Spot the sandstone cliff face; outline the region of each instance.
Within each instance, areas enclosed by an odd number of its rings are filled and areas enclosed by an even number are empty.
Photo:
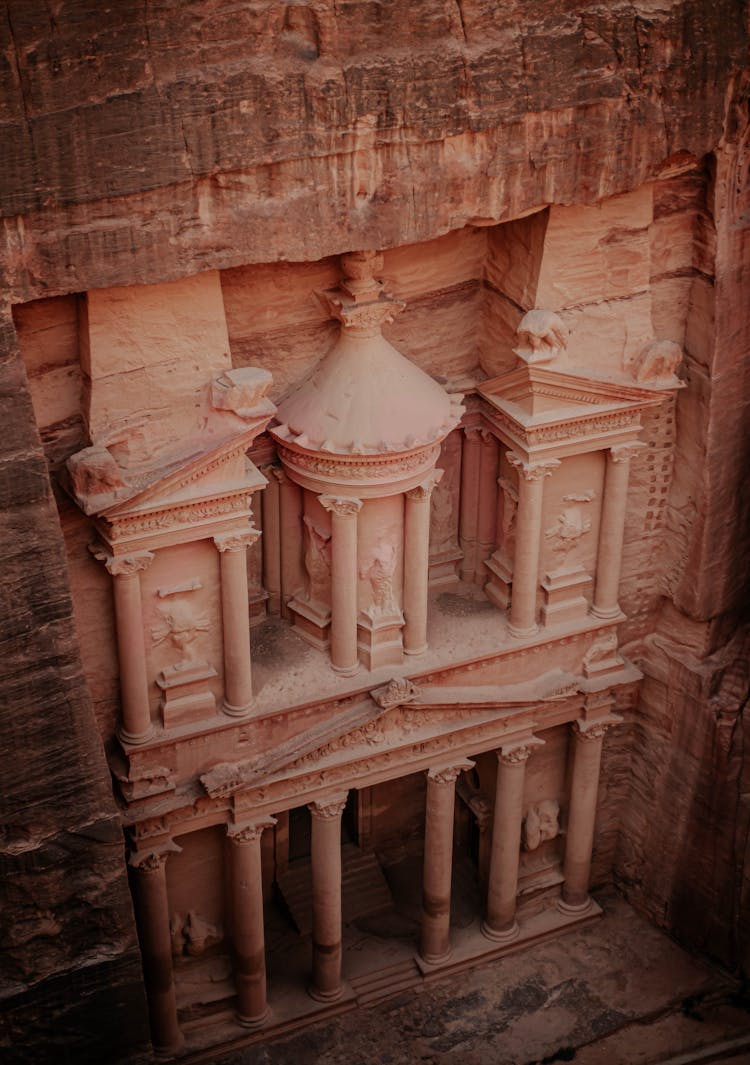
[[[0,379],[4,456],[0,481],[0,524],[2,528],[3,556],[1,659],[3,668],[3,793],[0,842],[4,910],[0,938],[0,983],[4,1020],[0,1041],[4,1060],[38,1062],[42,1048],[64,1047],[75,1061],[115,1060],[118,1043],[124,1050],[146,1038],[144,1002],[130,900],[124,875],[122,834],[109,783],[107,769],[81,667],[57,515],[43,454],[34,424],[25,376],[9,317],[3,321]]]
[[[441,0],[235,5],[198,0],[188,4],[113,5],[105,20],[98,6],[79,0],[51,15],[49,5],[10,0],[0,21],[0,141],[5,164],[0,179],[2,289],[11,304],[59,296],[46,331],[54,374],[54,420],[39,427],[52,465],[79,446],[76,292],[109,286],[164,281],[219,268],[235,362],[287,348],[291,378],[304,368],[304,337],[324,344],[328,325],[316,306],[275,336],[241,299],[250,280],[263,308],[273,304],[272,262],[307,262],[295,274],[303,288],[323,287],[334,269],[327,257],[356,247],[385,247],[397,275],[401,246],[442,238],[444,254],[463,265],[447,293],[423,274],[409,281],[410,314],[393,324],[401,347],[420,362],[419,327],[436,312],[455,337],[445,375],[469,370],[474,357],[493,372],[493,337],[508,335],[546,278],[535,269],[566,211],[636,190],[659,173],[651,215],[611,227],[638,269],[626,294],[633,314],[644,263],[654,330],[686,343],[689,382],[674,417],[652,427],[654,444],[670,455],[676,438],[674,482],[664,501],[671,469],[635,485],[663,509],[668,533],[653,532],[653,566],[626,572],[625,599],[650,605],[631,625],[632,652],[646,673],[640,700],[606,754],[597,871],[601,879],[614,873],[633,899],[679,935],[736,965],[747,945],[747,770],[743,762],[743,712],[748,690],[742,617],[748,534],[742,458],[746,451],[750,324],[746,308],[749,232],[745,5],[729,0],[549,5]],[[65,1046],[75,1060],[110,1061],[115,1046],[126,1056],[147,1038],[119,832],[103,753],[81,669],[60,531],[8,307],[3,306],[1,362],[0,500],[4,558],[1,701],[6,750],[2,850],[9,918],[3,925],[5,1035],[20,1060],[39,1060],[39,1047]],[[515,226],[514,284],[493,266],[494,232],[462,226],[508,220]],[[596,339],[598,304],[576,310],[575,292],[561,302]],[[15,309],[19,339],[40,324],[28,307]],[[50,410],[41,388],[40,366],[28,368],[34,405]],[[113,691],[98,694],[99,722],[111,722]],[[470,339],[463,328],[482,302],[482,330]],[[663,617],[655,637],[644,639],[659,608]]]

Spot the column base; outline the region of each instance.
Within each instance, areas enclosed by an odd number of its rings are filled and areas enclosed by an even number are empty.
[[[608,608],[601,608],[594,605],[591,608],[591,614],[596,617],[602,620],[610,620],[615,619],[621,616],[621,610],[617,603],[614,607]]]
[[[158,1046],[153,1044],[154,1055],[161,1060],[172,1058],[177,1056],[183,1051],[185,1043],[184,1035],[180,1032],[178,1040],[174,1043],[167,1046]]]
[[[536,635],[539,631],[539,626],[536,624],[530,627],[522,628],[515,626],[511,623],[508,627],[509,634],[515,638],[526,638]]]
[[[498,930],[494,929],[484,920],[481,925],[481,931],[484,936],[494,942],[499,944],[503,944],[512,942],[520,936],[520,929],[515,919],[513,923],[509,928]]]
[[[253,707],[252,703],[245,704],[244,706],[236,706],[230,703],[225,700],[222,707],[223,713],[230,717],[237,718],[247,717],[252,713]]]
[[[428,643],[426,642],[418,648],[413,649],[404,647],[403,652],[406,655],[416,656],[425,653],[428,649]]]
[[[124,743],[131,745],[139,745],[147,742],[155,735],[155,728],[153,722],[148,729],[140,733],[130,733],[123,726],[118,726],[116,733],[117,737]]]
[[[332,669],[341,676],[347,677],[356,675],[360,669],[360,664],[358,660],[355,664],[348,666],[338,666],[332,663]]]
[[[270,1014],[270,1009],[267,1007],[262,1013],[254,1017],[246,1017],[236,1011],[235,1018],[236,1022],[242,1027],[248,1030],[254,1030],[263,1027],[266,1023]]]
[[[343,984],[337,988],[330,991],[324,991],[317,988],[313,985],[308,985],[307,990],[308,995],[316,1001],[324,1003],[330,1003],[335,1002],[342,998],[344,994],[344,988]]]
[[[588,895],[582,903],[568,903],[562,898],[557,901],[557,909],[566,916],[581,916],[594,908],[595,904]]]
[[[453,951],[450,947],[447,951],[442,954],[428,954],[420,951],[417,955],[417,961],[420,961],[429,966],[434,966],[444,964],[452,958]]]

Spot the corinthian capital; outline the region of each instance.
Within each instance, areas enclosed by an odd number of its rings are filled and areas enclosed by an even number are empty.
[[[320,495],[318,500],[324,508],[340,517],[350,518],[356,516],[362,508],[362,502],[360,499],[344,497],[336,497],[325,495]]]
[[[642,442],[635,441],[635,442],[613,446],[610,450],[611,461],[615,463],[626,463],[632,460],[646,445]]]
[[[256,542],[260,535],[260,530],[253,528],[245,531],[230,532],[218,535],[213,538],[215,546],[220,553],[228,551],[236,551],[245,550]]]
[[[231,825],[227,826],[227,837],[233,844],[240,845],[258,841],[266,828],[270,828],[276,825],[277,821],[275,817],[266,817],[236,825]]]
[[[430,473],[420,484],[405,492],[406,497],[418,501],[429,501],[433,490],[443,476],[444,472],[442,469],[434,469]]]
[[[107,556],[104,561],[107,570],[113,576],[132,577],[145,570],[150,566],[156,556],[151,552],[139,552],[128,556],[122,557]]]
[[[452,784],[462,772],[474,768],[475,762],[465,759],[448,766],[436,767],[432,767],[426,771],[428,781],[439,784]]]
[[[347,795],[337,796],[326,799],[315,801],[308,804],[308,808],[312,816],[321,820],[329,821],[341,816],[346,805]]]
[[[556,468],[560,466],[560,460],[552,459],[536,462],[527,462],[520,456],[514,453],[508,453],[508,460],[511,465],[518,470],[519,476],[528,482],[538,482],[549,476]]]

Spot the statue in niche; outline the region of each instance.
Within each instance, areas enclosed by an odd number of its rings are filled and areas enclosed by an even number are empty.
[[[560,809],[559,804],[556,800],[546,799],[529,807],[524,819],[522,839],[524,851],[534,851],[544,842],[555,838],[559,833],[559,819]]]
[[[591,530],[591,521],[588,517],[584,517],[580,507],[568,507],[563,510],[556,520],[554,525],[545,531],[545,537],[550,540],[553,551],[561,555],[563,564],[569,553],[576,545],[582,536]]]
[[[188,604],[183,601],[177,601],[161,608],[161,620],[151,628],[151,634],[154,644],[158,645],[168,639],[177,650],[181,652],[184,660],[193,661],[195,657],[195,650],[193,645],[199,634],[209,629],[209,621],[205,615],[197,616]]]
[[[390,541],[384,541],[377,545],[366,565],[362,566],[360,570],[360,579],[369,579],[372,591],[372,602],[368,612],[373,616],[381,616],[399,612],[394,599],[393,578],[396,569],[397,555],[395,546]]]
[[[304,560],[307,579],[306,594],[308,601],[327,602],[330,594],[331,558],[330,535],[320,531],[309,516],[304,516],[305,532],[305,543]]]
[[[515,487],[508,479],[501,477],[498,481],[502,496],[501,533],[501,547],[508,557],[512,557],[514,552],[516,529],[516,521],[518,505],[518,493]]]

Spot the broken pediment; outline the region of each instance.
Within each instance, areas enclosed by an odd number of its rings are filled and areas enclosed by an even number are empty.
[[[256,436],[265,429],[276,409],[265,394],[271,384],[271,375],[261,369],[228,370],[210,383],[211,409],[196,412],[197,422],[167,446],[149,445],[147,425],[121,425],[70,458],[62,482],[84,512],[97,518],[99,529],[107,540],[152,532],[172,526],[201,526],[219,517],[249,515],[249,494],[265,485],[266,480],[245,456]]]
[[[574,441],[576,451],[594,450],[633,438],[640,429],[640,412],[663,401],[664,391],[620,382],[586,377],[544,366],[523,363],[515,369],[483,383],[478,390],[487,404],[486,415],[510,444],[530,452],[537,446]]]

